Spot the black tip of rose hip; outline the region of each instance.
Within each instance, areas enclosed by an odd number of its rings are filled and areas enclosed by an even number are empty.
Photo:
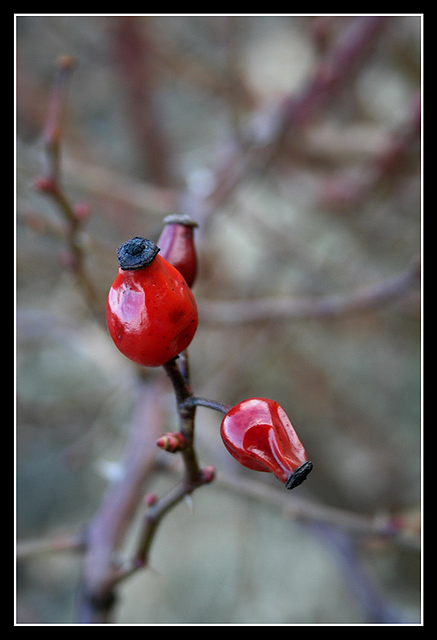
[[[117,258],[120,268],[124,270],[136,270],[150,265],[156,256],[160,249],[150,240],[137,236],[136,236],[118,247],[117,252]]]
[[[297,468],[295,472],[291,473],[285,485],[286,489],[292,489],[298,486],[306,479],[308,475],[311,471],[313,467],[312,461],[307,461]]]

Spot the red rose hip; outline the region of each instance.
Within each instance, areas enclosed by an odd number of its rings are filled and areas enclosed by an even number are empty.
[[[157,244],[160,249],[160,255],[179,270],[184,277],[188,285],[192,287],[197,275],[197,255],[194,242],[194,229],[198,226],[196,222],[187,215],[177,214],[164,217],[164,227],[158,240]]]
[[[161,366],[186,349],[193,339],[198,323],[198,314],[195,299],[182,274],[173,266],[158,254],[159,248],[151,241],[137,236],[122,244],[117,251],[119,272],[111,287],[107,298],[106,311],[107,324],[110,335],[116,346],[127,358],[139,364],[152,367]]]
[[[297,435],[287,415],[280,405],[273,400],[262,398],[251,398],[238,403],[227,412],[222,421],[221,428],[221,437],[229,453],[241,464],[250,469],[263,472],[272,472],[289,489],[293,489],[304,481],[311,470],[313,465],[308,459],[306,452]]]

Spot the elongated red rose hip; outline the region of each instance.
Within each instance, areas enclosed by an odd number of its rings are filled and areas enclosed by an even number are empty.
[[[158,240],[157,244],[160,249],[160,255],[177,268],[184,277],[188,285],[192,287],[197,275],[197,255],[194,242],[194,230],[198,225],[193,219],[186,215],[178,214],[174,214],[164,218],[164,227]]]
[[[127,358],[139,364],[152,367],[161,366],[186,349],[194,337],[198,323],[197,306],[192,292],[181,273],[158,254],[159,248],[149,240],[137,236],[119,246],[117,253],[119,271],[111,287],[107,298],[106,313],[108,330],[115,345]]]
[[[313,467],[287,415],[280,405],[273,400],[262,398],[250,398],[239,403],[230,409],[224,416],[221,426],[221,437],[227,449],[234,458],[244,466],[250,469],[263,472],[272,472],[289,489],[293,489],[303,482]]]

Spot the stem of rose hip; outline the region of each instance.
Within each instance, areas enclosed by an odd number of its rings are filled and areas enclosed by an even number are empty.
[[[144,525],[137,551],[135,559],[136,566],[140,567],[148,564],[148,560],[152,543],[155,537],[157,528],[166,514],[177,504],[196,489],[204,484],[208,483],[212,479],[206,473],[200,472],[196,481],[192,482],[187,478],[173,488],[173,490],[151,505],[144,519]]]
[[[195,414],[196,406],[188,401],[192,395],[190,387],[187,381],[180,371],[174,358],[168,362],[163,366],[173,386],[176,398],[177,407],[179,418],[179,431],[183,435],[186,445],[181,453],[183,458],[185,467],[186,481],[190,484],[197,485],[202,478],[202,474],[193,445]]]
[[[205,407],[226,414],[233,406],[215,400],[202,397],[194,396],[189,396],[183,403],[183,407],[198,406]]]
[[[191,494],[194,490],[212,480],[211,468],[201,469],[198,463],[197,456],[193,445],[195,412],[198,399],[193,398],[187,378],[179,368],[176,357],[162,366],[171,381],[175,394],[180,426],[180,431],[184,438],[186,445],[181,452],[185,468],[184,478],[170,493],[153,503],[145,516],[144,525],[135,561],[140,565],[147,565],[151,545],[154,539],[157,529],[165,514],[186,496]]]

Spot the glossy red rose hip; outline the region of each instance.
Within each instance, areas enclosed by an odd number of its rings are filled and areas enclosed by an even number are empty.
[[[192,287],[197,275],[197,255],[194,242],[194,229],[198,226],[196,222],[187,215],[175,214],[166,217],[164,220],[164,227],[158,240],[157,244],[160,249],[160,255],[179,270],[184,277],[188,285]]]
[[[119,350],[129,359],[139,364],[154,367],[164,364],[187,348],[194,336],[198,323],[198,315],[196,303],[192,293],[181,273],[158,254],[159,248],[147,239],[135,237],[119,247],[117,256],[120,268],[108,294],[106,308],[107,326],[112,339]]]
[[[244,466],[253,470],[265,472],[271,472],[289,489],[296,487],[304,481],[312,468],[312,464],[308,459],[306,452],[297,435],[287,415],[280,405],[273,400],[262,398],[251,398],[238,403],[227,412],[222,421],[221,428],[221,437],[226,447],[233,457]]]

